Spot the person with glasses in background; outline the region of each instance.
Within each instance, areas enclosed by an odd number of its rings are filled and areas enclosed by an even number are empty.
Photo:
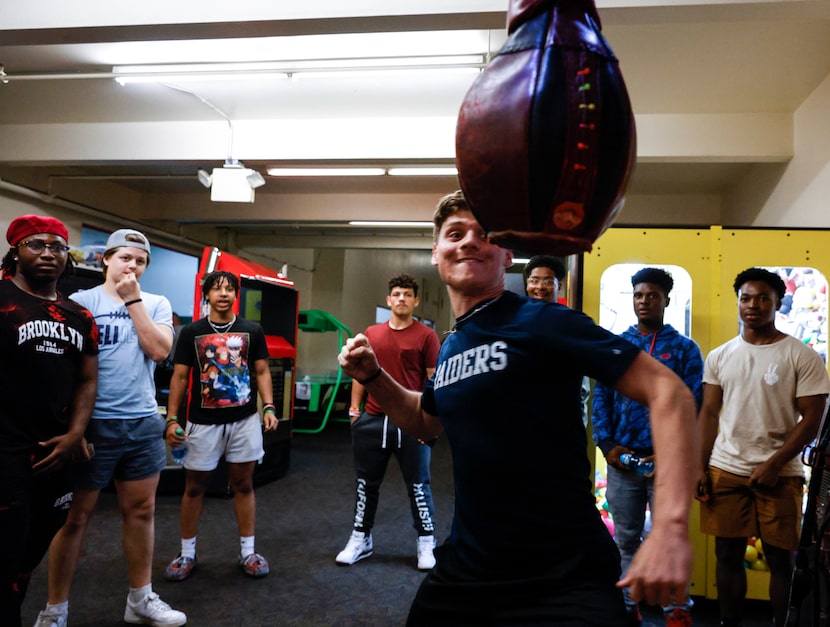
[[[11,627],[21,626],[21,607],[31,575],[44,556],[55,533],[63,526],[72,498],[69,461],[89,458],[83,436],[93,408],[96,393],[98,340],[97,329],[90,312],[56,291],[59,278],[74,271],[68,247],[68,230],[62,222],[50,216],[26,215],[13,219],[5,235],[11,248],[3,259],[0,292],[0,399],[0,547],[0,624]]]
[[[173,343],[172,308],[166,297],[143,291],[139,282],[150,262],[150,245],[145,235],[132,229],[120,229],[109,235],[102,261],[104,284],[72,294],[71,298],[91,311],[99,328],[100,362],[97,399],[85,437],[95,447],[93,458],[76,466],[74,480],[75,494],[66,523],[53,539],[49,556],[48,604],[40,614],[36,627],[62,627],[67,623],[70,589],[86,532],[96,507],[101,490],[114,480],[122,524],[122,541],[127,567],[129,591],[124,612],[124,622],[175,627],[186,623],[186,614],[173,609],[152,590],[151,573],[154,545],[155,492],[167,458],[164,443],[165,420],[158,412],[154,379],[156,363],[166,358]]]
[[[528,297],[549,302],[557,302],[557,297],[567,273],[564,264],[556,257],[548,255],[536,255],[529,260],[525,267],[526,285],[526,292]],[[588,419],[588,403],[591,392],[590,378],[583,376],[580,394],[582,408],[583,426],[587,427]]]
[[[548,255],[536,255],[529,260],[525,266],[526,286],[527,295],[532,298],[555,303],[563,280],[566,276],[566,270],[564,265],[558,258]]]

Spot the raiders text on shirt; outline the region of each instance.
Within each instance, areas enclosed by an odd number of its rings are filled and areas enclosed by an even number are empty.
[[[507,344],[503,341],[496,341],[489,344],[483,344],[454,355],[439,364],[435,374],[434,388],[437,389],[471,377],[493,371],[504,370],[507,365]]]

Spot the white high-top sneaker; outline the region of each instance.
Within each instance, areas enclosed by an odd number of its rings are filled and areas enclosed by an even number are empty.
[[[436,562],[433,552],[436,543],[434,536],[430,535],[431,536],[418,536],[417,547],[418,569],[421,570],[430,570],[435,566]]]
[[[358,561],[371,556],[373,552],[373,543],[371,533],[367,534],[359,531],[353,531],[344,549],[336,556],[335,560],[338,565],[353,565]]]

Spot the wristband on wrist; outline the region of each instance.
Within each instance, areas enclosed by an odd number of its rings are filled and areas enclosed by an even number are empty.
[[[271,413],[275,415],[276,417],[276,411],[274,407],[267,407],[263,409],[263,414],[267,413]]]
[[[362,412],[358,409],[350,409],[348,413],[349,417],[351,418],[355,418],[360,417],[361,413]]]
[[[383,368],[379,366],[377,371],[373,374],[367,378],[363,380],[358,380],[358,384],[359,383],[364,386],[376,380],[383,372]]]
[[[138,299],[131,300],[124,303],[124,306],[127,307],[137,303],[142,302],[142,298],[136,298]]]

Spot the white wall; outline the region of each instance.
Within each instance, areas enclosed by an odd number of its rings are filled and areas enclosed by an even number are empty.
[[[753,175],[733,191],[724,214],[724,224],[749,224],[753,226],[776,227],[802,227],[825,228],[830,227],[830,76],[815,89],[794,114],[794,158],[786,165],[755,166]]]

